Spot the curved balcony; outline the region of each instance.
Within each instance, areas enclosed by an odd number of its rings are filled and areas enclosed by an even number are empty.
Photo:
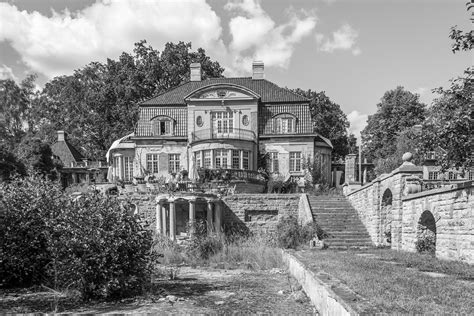
[[[205,129],[192,132],[192,136],[191,143],[195,142],[207,140],[220,139],[230,139],[239,140],[256,141],[256,136],[254,132],[246,129],[232,128],[231,132],[225,133],[218,133],[212,129]]]

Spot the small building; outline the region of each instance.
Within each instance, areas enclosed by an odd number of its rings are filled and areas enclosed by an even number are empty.
[[[74,184],[106,182],[108,167],[106,163],[101,161],[90,161],[81,154],[67,139],[67,134],[63,131],[58,131],[57,134],[58,137],[56,142],[51,147],[54,156],[62,163],[62,167],[59,171],[61,176],[61,182],[64,188]]]
[[[115,181],[131,181],[135,178],[147,175],[166,176],[186,170],[190,179],[199,179],[199,171],[204,169],[257,172],[261,158],[265,154],[267,171],[272,174],[280,174],[287,179],[303,177],[306,163],[317,162],[323,178],[330,181],[331,177],[331,159],[332,143],[322,135],[314,133],[308,99],[285,88],[280,87],[264,78],[264,64],[260,62],[253,62],[253,77],[223,78],[201,79],[201,66],[198,62],[190,65],[190,81],[147,100],[139,104],[139,118],[135,131],[114,142],[106,156],[113,169],[108,180]]]

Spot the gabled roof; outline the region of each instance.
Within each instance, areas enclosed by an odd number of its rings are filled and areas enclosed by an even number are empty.
[[[61,161],[65,167],[69,167],[71,166],[71,162],[78,162],[82,161],[85,157],[73,146],[66,140],[64,141],[58,141],[51,146],[52,151],[54,155],[58,156]]]
[[[156,96],[139,104],[142,105],[186,105],[184,98],[196,90],[208,86],[219,84],[229,84],[241,86],[249,89],[259,95],[262,103],[299,102],[308,102],[309,100],[302,96],[292,92],[288,89],[282,88],[271,82],[265,79],[260,79],[256,80],[249,77],[242,77],[240,78],[212,78],[200,81],[190,81]]]

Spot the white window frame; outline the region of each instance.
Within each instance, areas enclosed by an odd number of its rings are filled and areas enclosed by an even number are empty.
[[[124,156],[124,181],[132,181],[133,179],[133,157],[128,156]]]
[[[269,152],[269,171],[272,173],[279,173],[279,169],[278,152]]]
[[[248,151],[243,150],[242,153],[242,169],[245,170],[249,170],[250,168],[250,152]]]
[[[159,172],[159,154],[152,153],[148,153],[147,155],[146,153],[146,165],[147,169],[150,173],[154,174]]]
[[[301,171],[302,157],[302,153],[300,152],[290,152],[289,155],[289,171],[292,172],[299,172]]]
[[[152,135],[155,136],[170,136],[174,135],[174,123],[173,119],[166,117],[158,117],[152,120]]]
[[[180,170],[180,154],[168,154],[168,166],[169,170],[167,171],[171,174],[172,173],[178,173]]]
[[[212,125],[213,130],[213,134],[224,134],[233,133],[234,129],[234,116],[232,111],[217,111],[211,113]]]
[[[226,149],[214,149],[214,167],[217,168],[228,168],[228,150]]]
[[[203,167],[206,168],[211,168],[212,166],[212,159],[211,150],[204,150],[203,153]]]
[[[234,169],[241,169],[241,163],[240,154],[240,150],[231,150],[231,168]]]

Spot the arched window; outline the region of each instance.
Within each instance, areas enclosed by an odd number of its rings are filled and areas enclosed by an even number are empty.
[[[175,121],[171,118],[167,116],[156,116],[151,120],[152,124],[152,132],[153,136],[169,135],[168,136],[174,135],[174,125]]]
[[[291,114],[287,113],[283,113],[277,115],[273,117],[273,132],[277,134],[280,134],[295,133],[297,120],[295,116]]]

